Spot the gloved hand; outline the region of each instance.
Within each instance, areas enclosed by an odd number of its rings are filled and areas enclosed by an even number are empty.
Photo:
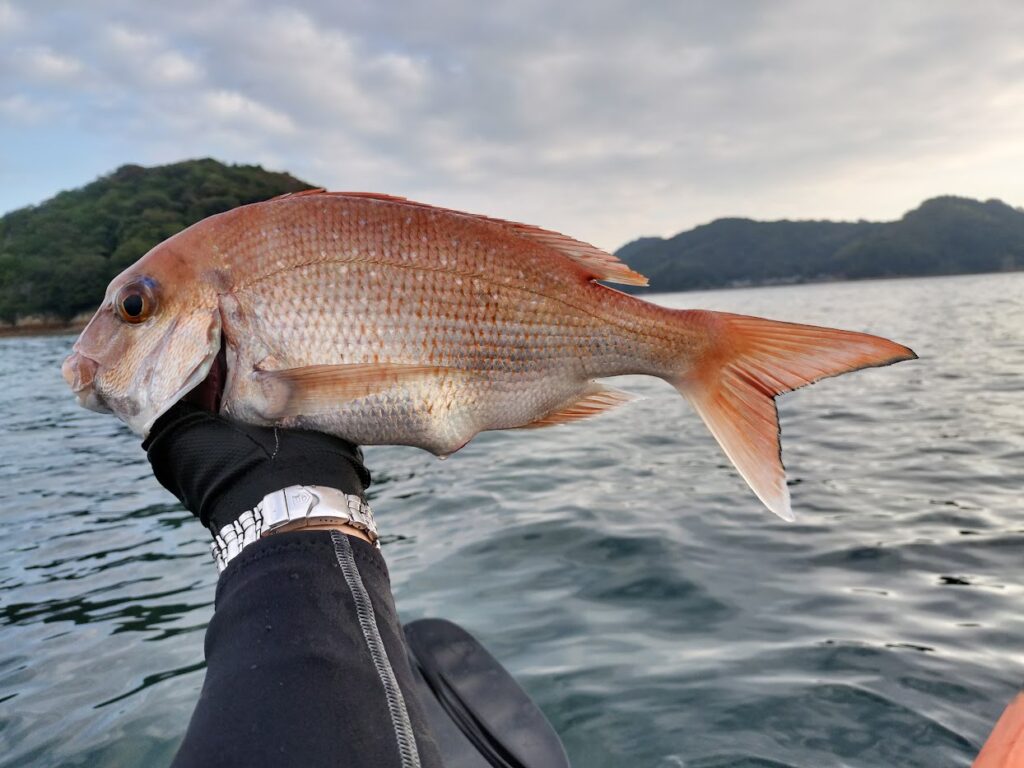
[[[269,493],[297,484],[326,486],[361,496],[371,481],[370,474],[363,465],[361,449],[349,442],[317,432],[254,426],[235,422],[181,401],[158,419],[142,446],[146,451],[156,479],[212,531],[218,531],[245,511],[251,509]]]

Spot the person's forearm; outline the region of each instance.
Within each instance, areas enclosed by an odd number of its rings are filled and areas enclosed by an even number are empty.
[[[414,689],[412,676],[391,594],[387,569],[379,551],[365,541],[333,531],[302,531],[274,534],[246,548],[223,573],[217,591],[216,610],[206,636],[207,675],[199,701],[174,765],[178,768],[205,766],[324,766],[371,767],[442,766]]]

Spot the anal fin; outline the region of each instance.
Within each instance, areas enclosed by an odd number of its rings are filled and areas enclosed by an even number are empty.
[[[271,419],[321,414],[337,410],[342,403],[373,395],[399,385],[427,377],[444,375],[448,369],[432,366],[391,363],[369,363],[362,364],[318,365],[273,371],[255,371],[253,376],[263,383],[267,401],[264,415]]]
[[[569,423],[597,415],[636,399],[632,394],[593,383],[587,389],[584,395],[579,399],[518,428],[523,429],[533,429]]]

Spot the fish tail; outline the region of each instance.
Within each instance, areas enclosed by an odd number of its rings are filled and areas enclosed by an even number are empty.
[[[774,397],[818,380],[867,367],[881,366],[918,357],[911,349],[874,335],[715,312],[685,311],[689,328],[696,323],[710,340],[683,373],[668,378],[693,405],[734,465],[762,502],[773,512],[785,520],[794,520],[781,457],[780,430]]]

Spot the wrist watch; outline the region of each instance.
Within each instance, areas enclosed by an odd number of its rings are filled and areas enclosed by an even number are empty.
[[[266,495],[253,509],[244,511],[236,520],[214,532],[211,550],[219,572],[223,572],[229,562],[247,546],[275,530],[292,523],[331,523],[346,524],[365,533],[372,543],[379,549],[379,538],[370,507],[361,496],[343,492],[337,489],[314,485],[293,485]]]

